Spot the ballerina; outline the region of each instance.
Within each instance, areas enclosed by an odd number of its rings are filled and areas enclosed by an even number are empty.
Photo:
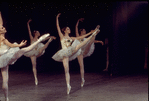
[[[47,38],[50,34],[46,34],[42,36],[35,42],[29,46],[24,48],[22,48],[20,49],[19,47],[25,46],[27,41],[25,41],[23,40],[20,44],[14,43],[10,43],[5,37],[5,33],[7,32],[5,28],[4,26],[3,28],[3,21],[1,15],[1,11],[0,14],[0,65],[3,82],[2,87],[4,93],[5,99],[5,101],[9,101],[8,94],[8,84],[9,72],[8,74],[9,65],[10,65],[14,64],[17,60],[18,59],[27,52],[28,52],[35,48],[36,45],[37,47],[38,43],[39,43]]]
[[[81,51],[81,47],[82,47],[88,43],[91,38],[97,35],[97,34],[100,30],[97,28],[94,30],[93,30],[87,34],[83,35],[84,36],[75,37],[71,37],[68,35],[72,32],[71,31],[69,27],[64,27],[62,30],[62,32],[59,25],[59,21],[58,18],[60,17],[61,13],[59,13],[56,18],[56,24],[58,32],[59,35],[62,48],[61,50],[60,50],[51,57],[56,61],[61,62],[63,62],[64,70],[65,70],[65,74],[67,89],[67,94],[69,94],[71,89],[70,82],[69,66],[69,61],[74,60],[79,54],[80,56]],[[86,39],[86,40],[81,43],[80,44],[79,39],[86,38],[84,37],[90,36],[88,35],[92,35]]]
[[[109,65],[109,51],[108,38],[105,39],[106,52],[106,68],[102,71],[108,71]],[[109,75],[112,76],[112,74]]]
[[[37,62],[36,64],[36,59],[45,53],[45,50],[48,46],[50,42],[54,39],[56,39],[56,37],[52,36],[49,37],[45,39],[48,40],[46,44],[40,43],[31,51],[28,52],[24,54],[24,56],[29,57],[30,57],[32,64],[32,68],[35,80],[35,84],[38,85],[37,72],[36,66]],[[34,38],[32,35],[29,23],[33,20],[30,19],[27,23],[28,30],[30,39],[30,44],[33,44],[36,40],[37,42],[38,38],[40,35],[39,31],[35,31],[33,32],[34,36]]]
[[[81,87],[83,87],[85,82],[84,75],[84,63],[83,59],[86,57],[91,56],[89,55],[93,54],[95,47],[94,43],[101,43],[103,46],[103,42],[101,41],[95,40],[95,36],[91,38],[90,42],[81,48],[81,52],[82,51],[80,55],[77,57],[80,67],[81,78],[82,82],[81,83]],[[86,30],[84,29],[80,29],[78,32],[78,29],[79,21],[83,22],[84,18],[81,18],[77,21],[76,26],[76,37],[78,37],[86,34]],[[84,38],[79,41],[82,42],[88,38]],[[79,36],[79,32],[80,30],[80,34]]]

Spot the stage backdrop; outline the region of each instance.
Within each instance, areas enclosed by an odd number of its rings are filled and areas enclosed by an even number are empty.
[[[61,47],[56,27],[56,15],[61,12],[61,15],[59,19],[61,28],[65,26],[69,26],[71,30],[71,36],[75,36],[75,24],[79,18],[84,18],[85,20],[79,24],[79,28],[85,28],[87,32],[93,29],[99,24],[102,27],[100,28],[101,32],[97,35],[96,40],[100,40],[104,41],[107,37],[109,41],[109,72],[115,74],[120,74],[131,73],[142,70],[144,66],[145,56],[145,47],[147,46],[148,34],[148,2],[146,1],[141,2],[137,1],[138,2],[0,2],[0,10],[2,13],[4,24],[7,30],[6,37],[11,42],[20,42],[25,39],[28,40],[27,47],[30,42],[26,23],[31,17],[32,21],[30,25],[32,31],[37,30],[42,34],[49,32],[52,35],[57,37],[57,39],[52,41],[49,46],[46,50],[45,54],[37,59],[37,66],[38,72],[54,72],[59,71],[63,72],[63,67],[62,63],[56,62],[51,58]],[[106,68],[106,45],[102,46],[101,44],[95,44],[95,50],[92,56],[88,57],[84,59],[85,71],[88,72],[96,71],[100,73],[102,70]],[[10,71],[17,70],[32,70],[31,62],[29,58],[22,56],[14,65],[10,66]],[[79,72],[79,67],[78,63],[76,58],[76,60],[70,62],[70,70],[71,72],[75,71]]]

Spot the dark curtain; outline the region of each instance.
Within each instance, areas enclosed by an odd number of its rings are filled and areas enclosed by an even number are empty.
[[[114,2],[113,5],[113,31],[110,44],[110,61],[109,70],[110,70],[112,74],[119,74],[117,75],[135,72],[142,70],[144,65],[145,53],[145,46],[146,42],[148,39],[148,2]]]

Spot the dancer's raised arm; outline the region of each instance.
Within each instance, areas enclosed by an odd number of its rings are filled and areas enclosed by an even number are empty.
[[[1,11],[0,13],[0,25],[3,25],[3,19],[2,21]]]
[[[59,20],[58,19],[61,14],[62,13],[59,13],[56,18],[56,25],[60,39],[60,41],[63,37],[63,35],[60,28],[59,24]]]
[[[79,25],[79,21],[83,21],[84,19],[85,18],[81,18],[77,21],[75,29],[76,33],[76,37],[79,37],[78,26]]]
[[[72,40],[78,39],[76,40],[81,39],[82,39],[88,36],[94,32],[96,30],[91,30],[90,32],[84,35],[77,37],[72,37],[71,36]]]
[[[102,43],[100,44],[104,45],[103,41],[95,40],[94,39],[94,43]]]
[[[33,40],[33,37],[31,31],[29,23],[33,20],[30,19],[27,23],[28,31],[30,39],[31,40]]]

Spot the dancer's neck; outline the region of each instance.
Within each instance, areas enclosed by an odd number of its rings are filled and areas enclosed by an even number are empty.
[[[69,37],[69,34],[67,33],[64,34],[66,35],[64,36]]]
[[[34,40],[38,40],[38,36],[36,36],[35,35]]]

